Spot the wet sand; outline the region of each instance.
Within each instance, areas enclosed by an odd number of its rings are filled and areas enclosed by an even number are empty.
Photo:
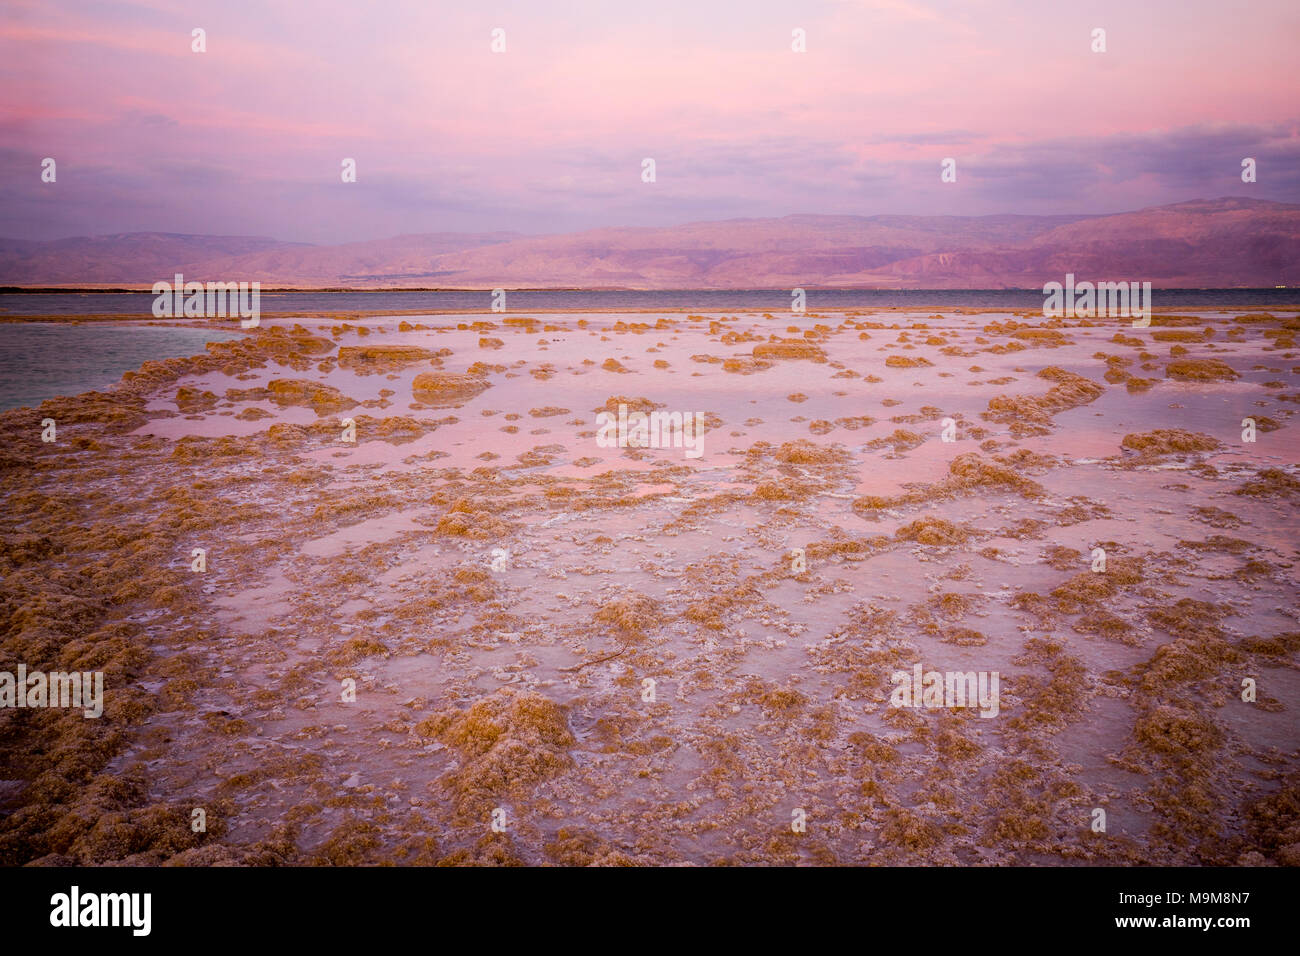
[[[1,668],[104,670],[103,718],[51,710],[0,710],[0,863],[818,864],[1183,863],[1245,865],[1300,862],[1297,576],[1300,366],[1295,311],[1157,313],[1147,330],[1121,319],[1059,320],[1004,312],[863,311],[801,315],[632,313],[277,317],[202,356],[147,364],[114,389],[4,413]],[[620,407],[700,413],[708,425],[700,458],[673,448],[601,447],[597,415]],[[1000,709],[891,707],[891,673],[927,670],[1000,673]],[[58,441],[41,442],[43,418],[56,419]],[[191,571],[193,549],[205,549],[206,571]]]

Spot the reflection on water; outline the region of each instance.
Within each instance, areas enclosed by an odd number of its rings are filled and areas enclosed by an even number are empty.
[[[199,328],[127,325],[73,325],[54,323],[0,323],[0,410],[29,406],[33,407],[50,398],[103,389],[119,381],[125,372],[137,369],[146,361],[181,357],[203,352],[207,342],[237,338],[238,333]]]

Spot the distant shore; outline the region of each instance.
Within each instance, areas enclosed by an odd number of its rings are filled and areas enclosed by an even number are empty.
[[[261,319],[291,319],[333,317],[345,319],[416,316],[494,315],[516,317],[524,313],[548,315],[565,315],[596,311],[614,314],[723,314],[748,315],[773,313],[773,310],[752,307],[710,308],[657,308],[603,307],[598,310],[566,308],[541,308],[513,309],[506,313],[496,313],[489,309],[328,310],[316,309],[261,312]],[[132,313],[22,314],[0,314],[0,323],[54,323],[125,322],[154,325],[191,327],[195,325],[210,325],[225,329],[239,330],[239,319],[200,319],[154,318]],[[780,313],[786,319],[813,318],[823,314],[885,314],[911,315],[920,310],[943,308],[950,313],[964,315],[999,314],[1028,315],[1031,310],[1003,307],[942,307],[918,305],[914,306],[841,307],[813,309],[801,314]],[[1300,309],[1300,296],[1295,303],[1272,304],[1266,307],[1245,305],[1229,306],[1152,306],[1153,314],[1175,315],[1190,312],[1218,313]],[[1099,316],[1098,323],[1112,320]]]
[[[350,290],[262,289],[260,314],[269,318],[298,318],[331,315],[359,318],[426,315],[627,314],[766,314],[799,320],[800,316],[871,314],[955,314],[1010,313],[1025,316],[1042,316],[1045,300],[1041,289],[904,290],[809,289],[663,290],[506,288],[499,299],[491,290]],[[153,313],[153,292],[114,288],[102,290],[33,289],[0,290],[0,321],[170,321]],[[1283,288],[1152,289],[1151,308],[1158,313],[1279,310],[1300,308],[1300,290]]]
[[[679,288],[551,286],[502,286],[505,292],[569,293],[607,294],[616,293],[661,294],[693,293],[721,294],[730,292],[788,294],[788,288],[727,289],[723,288]],[[378,287],[374,288],[286,286],[262,288],[264,294],[331,294],[481,293],[491,294],[493,287]],[[990,294],[1019,292],[1041,294],[1041,287],[949,288],[901,287],[893,288],[804,285],[804,289],[809,292],[902,294],[932,292],[950,294],[966,292]],[[17,294],[137,294],[151,292],[153,284],[133,284],[125,286],[91,286],[69,285],[43,286],[0,286],[0,295]],[[1162,286],[1154,291],[1175,292],[1270,292],[1288,290],[1289,286],[1236,286],[1226,287]]]

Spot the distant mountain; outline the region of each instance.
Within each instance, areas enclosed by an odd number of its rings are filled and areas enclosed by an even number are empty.
[[[332,246],[297,246],[206,259],[192,266],[191,271],[202,271],[208,276],[247,276],[248,281],[259,280],[266,286],[324,287],[345,286],[360,288],[397,285],[427,287],[444,284],[445,276],[438,261],[449,254],[504,243],[522,238],[516,233],[503,232],[484,234],[439,233],[412,235]]]
[[[406,277],[408,285],[436,285],[436,260],[445,254],[520,238],[518,233],[484,234],[436,233],[330,246],[286,242],[260,237],[197,236],[161,233],[139,233],[38,242],[0,239],[0,285],[23,286],[150,285],[180,272],[189,280],[261,281],[263,285],[315,287],[388,285],[394,277]]]
[[[279,249],[303,248],[303,244],[282,242],[265,237],[227,237],[154,233],[133,233],[38,242],[0,239],[0,285],[134,283],[153,282],[177,271],[181,265],[210,259],[215,256],[260,255]]]
[[[498,287],[675,288],[1035,288],[1073,271],[1080,279],[1149,281],[1158,287],[1300,286],[1300,205],[1227,198],[1193,201],[1107,216],[846,216],[796,215],[775,219],[742,219],[655,228],[607,228],[571,234],[527,237],[511,233],[471,234],[438,233],[332,246],[316,246],[256,238],[135,234],[41,242],[0,240],[0,285],[147,285],[181,271],[191,280],[260,281],[264,286],[376,288],[389,287],[494,288]]]

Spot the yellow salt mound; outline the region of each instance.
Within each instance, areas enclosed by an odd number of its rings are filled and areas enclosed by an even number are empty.
[[[268,383],[267,390],[272,400],[282,404],[299,404],[310,405],[321,410],[339,410],[355,407],[358,403],[332,386],[321,383],[302,380],[274,379]]]
[[[436,358],[438,353],[431,349],[410,345],[368,345],[366,346],[340,346],[338,354],[338,363],[343,366],[351,366],[372,364],[377,365],[390,365],[408,363]]]
[[[805,359],[820,362],[826,362],[826,356],[823,350],[814,344],[802,341],[782,341],[755,345],[752,350],[752,358],[757,359]]]
[[[485,378],[473,375],[442,372],[426,372],[416,376],[412,384],[413,395],[417,400],[427,404],[436,404],[463,401],[476,395],[490,386],[490,382]]]
[[[1217,359],[1182,359],[1168,363],[1166,370],[1167,377],[1185,381],[1209,382],[1214,381],[1230,381],[1238,378],[1238,374],[1226,363]]]
[[[919,358],[911,358],[906,356],[896,355],[892,355],[887,358],[885,363],[887,367],[894,368],[910,368],[931,366],[933,363],[923,357]]]
[[[1157,429],[1147,433],[1132,433],[1125,435],[1121,442],[1122,447],[1150,455],[1164,455],[1191,452],[1212,451],[1221,447],[1221,443],[1211,436],[1181,429]]]
[[[577,742],[569,729],[564,708],[538,692],[507,687],[482,698],[465,710],[447,709],[418,723],[414,728],[415,735],[436,738],[460,752],[464,762],[447,780],[455,791],[458,807],[464,812],[474,812],[499,800],[503,796],[522,796],[543,781],[563,773],[573,763],[568,752]]]
[[[934,545],[949,545],[962,543],[970,537],[970,530],[962,526],[935,516],[924,516],[898,529],[894,535],[901,540],[911,540],[921,544]]]

